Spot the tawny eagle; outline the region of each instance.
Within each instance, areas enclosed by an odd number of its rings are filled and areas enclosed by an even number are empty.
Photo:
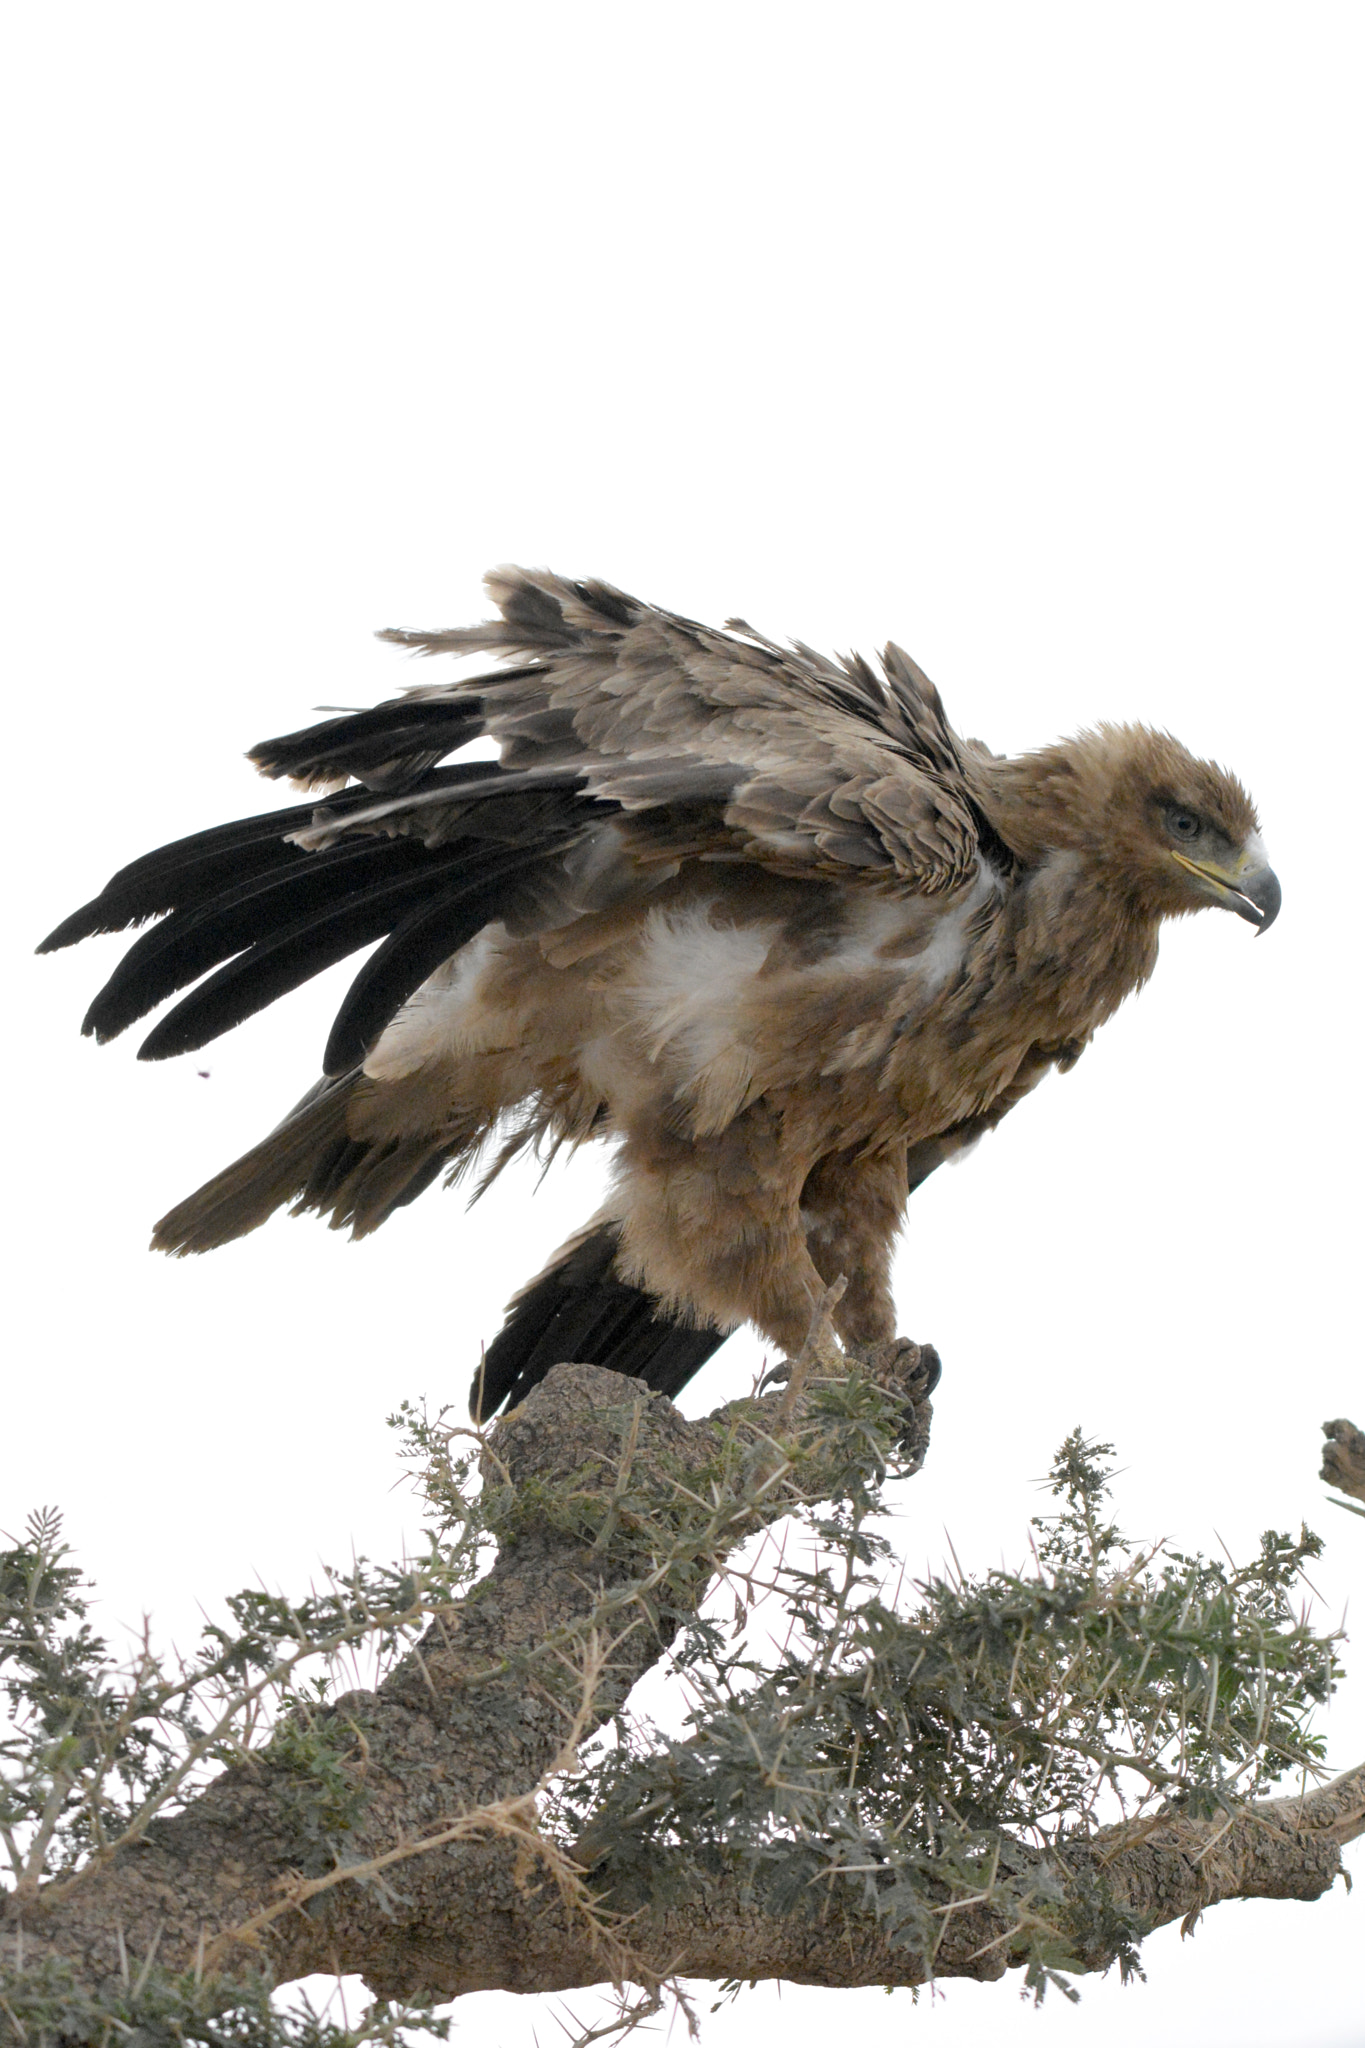
[[[500,619],[468,629],[383,636],[427,655],[498,656],[494,672],[445,681],[257,746],[253,762],[315,793],[311,802],[208,830],[137,859],[45,940],[45,950],[154,919],[93,1002],[83,1028],[104,1041],[186,987],[140,1049],[151,1060],[198,1048],[336,961],[377,941],[336,1014],[318,1082],[272,1134],[159,1222],[153,1243],[171,1253],[201,1252],[247,1233],[285,1203],[367,1234],[438,1179],[457,1177],[491,1141],[493,1171],[517,1151],[606,1139],[616,1148],[608,1203],[516,1299],[476,1381],[475,1406],[520,1399],[557,1359],[610,1365],[674,1395],[731,1330],[745,1320],[793,1356],[827,1284],[848,1276],[834,1324],[846,1344],[878,1348],[894,1334],[890,1256],[910,1191],[994,1124],[1052,1069],[1072,1066],[1096,1029],[1153,971],[1161,920],[1216,903],[1266,930],[1281,904],[1248,795],[1233,776],[1147,727],[1106,726],[1012,759],[956,734],[930,681],[895,644],[874,667],[771,642],[738,620],[723,633],[640,603],[608,585],[507,568],[487,579]],[[482,735],[498,742],[499,759],[449,759]]]

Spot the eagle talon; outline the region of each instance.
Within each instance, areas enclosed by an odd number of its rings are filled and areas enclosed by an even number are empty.
[[[916,1382],[915,1399],[927,1399],[935,1390],[942,1376],[942,1360],[935,1346],[927,1343],[918,1347],[920,1355],[918,1363],[911,1377]]]
[[[856,1349],[851,1352],[879,1381],[892,1386],[903,1386],[915,1401],[926,1399],[938,1384],[942,1369],[941,1358],[932,1344],[922,1345],[903,1337],[895,1337],[876,1345]]]
[[[905,1423],[897,1439],[901,1476],[911,1476],[921,1468],[927,1455],[932,1417],[931,1395],[941,1378],[942,1362],[933,1344],[918,1344],[901,1336],[852,1352],[880,1383],[903,1397]]]

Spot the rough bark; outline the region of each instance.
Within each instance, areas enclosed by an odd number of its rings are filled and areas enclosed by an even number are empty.
[[[265,1967],[278,1983],[316,1972],[359,1973],[378,1995],[418,2000],[486,1989],[557,1991],[619,1977],[784,1978],[828,1986],[915,1984],[928,1973],[922,1955],[896,1942],[872,1904],[830,1884],[817,1887],[806,1910],[771,1909],[758,1886],[721,1871],[698,1875],[665,1910],[642,1898],[622,1944],[593,1931],[572,1867],[547,1860],[534,1831],[534,1792],[567,1745],[601,1723],[662,1653],[729,1547],[794,1504],[778,1447],[784,1433],[813,1429],[799,1367],[787,1390],[691,1424],[638,1384],[589,1366],[561,1366],[492,1438],[506,1503],[497,1564],[460,1607],[441,1617],[378,1692],[349,1695],[329,1711],[350,1742],[350,1766],[366,1795],[351,1852],[372,1865],[361,1881],[337,1872],[300,1829],[297,1786],[267,1752],[219,1777],[181,1813],[155,1824],[146,1837],[67,1885],[9,1905],[6,1949],[20,1927],[27,1957],[63,1956],[92,1987],[151,1954],[166,1969]],[[1104,1831],[1069,1852],[1065,1869],[1038,1856],[1039,1877],[1060,1876],[1070,1894],[1108,1897],[1146,1931],[1233,1897],[1316,1898],[1333,1883],[1344,1844],[1365,1831],[1365,1765],[1303,1798],[1266,1802],[1218,1823],[1171,1817]],[[651,1574],[639,1543],[621,1544],[614,1516],[624,1481],[647,1487],[662,1542],[694,1477],[737,1442],[749,1448],[742,1507],[718,1505],[707,1535],[684,1562]],[[996,1978],[1017,1959],[1017,1934],[986,1904],[948,1908],[932,1974]],[[928,1433],[925,1376],[912,1346],[883,1360],[921,1447]],[[1076,1942],[1081,1967],[1105,1968],[1119,1948],[1109,1936]],[[546,1682],[545,1644],[563,1639],[562,1682]],[[564,1516],[566,1493],[583,1511]]]

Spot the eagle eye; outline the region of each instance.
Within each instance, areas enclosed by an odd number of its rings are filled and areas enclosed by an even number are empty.
[[[1195,813],[1180,807],[1172,807],[1167,810],[1166,819],[1170,831],[1175,838],[1188,841],[1198,838],[1203,823]]]

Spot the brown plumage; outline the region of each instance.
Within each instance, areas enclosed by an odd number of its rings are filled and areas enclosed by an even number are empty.
[[[488,579],[501,619],[466,631],[386,636],[426,654],[498,654],[510,664],[261,745],[254,761],[321,794],[319,802],[203,834],[135,862],[45,942],[49,947],[167,913],[133,948],[92,1007],[85,1027],[106,1038],[174,992],[198,982],[146,1041],[144,1057],[195,1048],[346,953],[382,938],[337,1015],[319,1084],[277,1130],[156,1226],[161,1249],[199,1252],[244,1233],[286,1202],[366,1233],[443,1173],[455,1178],[491,1143],[493,1172],[517,1150],[606,1138],[618,1148],[609,1205],[522,1295],[485,1365],[483,1406],[522,1392],[559,1356],[616,1364],[674,1392],[730,1328],[747,1319],[787,1352],[800,1345],[818,1289],[847,1275],[835,1322],[845,1342],[870,1347],[894,1334],[889,1261],[910,1188],[993,1125],[1052,1068],[1073,1065],[1095,1030],[1153,970],[1160,921],[1215,902],[1266,928],[1280,905],[1249,797],[1233,777],[1149,728],[1107,726],[1008,761],[953,732],[934,687],[896,646],[881,669],[769,643],[739,621],[723,634],[641,604],[608,586],[507,569]],[[481,734],[499,742],[500,761],[441,763]]]

